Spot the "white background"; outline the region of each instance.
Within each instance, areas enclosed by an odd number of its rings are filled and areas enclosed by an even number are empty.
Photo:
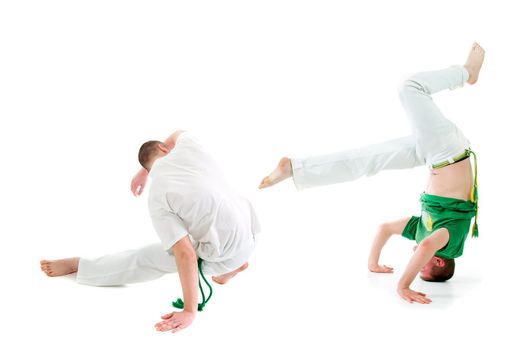
[[[87,349],[98,348],[255,349],[310,346],[331,349],[395,349],[472,348],[482,346],[503,349],[516,348],[517,286],[515,271],[518,238],[516,199],[517,67],[519,61],[517,13],[509,2],[489,1],[141,1],[19,1],[1,1],[0,14],[1,221],[1,348]],[[426,168],[384,173],[351,183],[297,192],[290,180],[264,192],[255,189],[262,177],[272,170],[281,156],[306,156],[356,147],[410,133],[395,91],[399,81],[409,73],[463,64],[470,46],[476,39],[488,52],[479,83],[434,97],[446,115],[466,133],[479,157],[480,203],[480,239],[467,239],[465,255],[458,260],[456,277],[443,285],[416,281],[413,288],[428,293],[433,300],[431,305],[406,304],[395,292],[396,284],[412,252],[413,242],[396,238],[389,242],[381,261],[396,268],[393,275],[369,274],[365,262],[378,223],[419,213],[418,197],[425,185]],[[129,192],[130,179],[139,168],[136,157],[139,144],[150,139],[163,139],[176,129],[190,129],[213,153],[237,189],[254,203],[263,225],[261,241],[248,270],[225,286],[215,286],[214,298],[191,327],[175,335],[157,333],[153,326],[182,292],[176,274],[148,283],[116,288],[95,288],[75,284],[71,278],[47,278],[39,269],[39,260],[75,256],[95,257],[157,241],[147,214],[146,194],[137,199]]]

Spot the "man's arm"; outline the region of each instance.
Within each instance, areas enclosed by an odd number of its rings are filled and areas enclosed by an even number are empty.
[[[164,142],[168,147],[170,150],[174,148],[176,144],[177,140],[180,135],[181,134],[185,132],[185,130],[177,130],[167,138]]]
[[[416,301],[420,303],[429,303],[432,301],[423,293],[417,292],[410,289],[410,285],[414,280],[420,271],[433,257],[436,252],[447,244],[449,240],[449,233],[447,229],[441,228],[433,233],[419,244],[407,266],[398,284],[397,292],[404,299],[410,302]]]
[[[132,179],[131,184],[131,190],[134,195],[136,197],[141,195],[143,191],[147,181],[148,176],[148,172],[145,168],[141,168]]]
[[[368,261],[368,268],[371,272],[384,273],[393,273],[393,268],[389,267],[385,265],[380,266],[379,261],[380,255],[383,248],[389,239],[392,235],[397,234],[401,235],[403,231],[410,219],[411,218],[408,217],[392,222],[380,225],[380,226],[372,244],[372,245]]]
[[[183,292],[184,308],[183,312],[175,312],[162,316],[163,320],[155,325],[156,329],[160,331],[170,331],[175,332],[189,326],[194,320],[196,315],[198,304],[198,274],[197,257],[190,240],[188,236],[186,236],[173,245],[173,251]]]
[[[131,189],[132,193],[136,196],[140,196],[142,193],[146,184],[148,176],[148,172],[145,168],[141,168],[133,178],[131,182]],[[164,142],[170,150],[174,148],[176,144],[178,138],[185,130],[177,130],[167,138]]]
[[[188,236],[186,236],[173,245],[173,253],[175,257],[177,267],[183,292],[184,305],[184,311],[196,313],[197,309],[198,293],[198,274],[197,257],[191,242]]]

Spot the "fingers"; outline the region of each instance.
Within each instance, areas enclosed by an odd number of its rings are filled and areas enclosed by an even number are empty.
[[[194,313],[187,312],[173,312],[162,316],[163,320],[155,324],[156,331],[162,331],[160,332],[170,331],[173,333],[188,327],[192,322],[194,317]]]
[[[171,330],[177,326],[182,321],[175,318],[175,316],[176,312],[171,312],[173,313],[166,314],[160,317],[164,320],[155,324],[155,327],[157,331],[166,331]]]
[[[140,196],[142,193],[144,189],[146,181],[142,181],[134,178],[131,182],[131,191],[134,195],[135,196]]]
[[[379,273],[393,273],[394,271],[395,270],[391,267],[384,265],[380,266],[378,266],[370,268],[368,269],[372,272]]]
[[[133,186],[132,184],[131,191],[134,195],[136,197],[140,196],[142,194],[144,187],[141,185]]]
[[[165,320],[171,318],[175,313],[176,312],[171,312],[171,313],[161,316],[161,318]]]
[[[413,301],[415,301],[422,304],[428,304],[432,302],[432,300],[428,298],[424,297],[415,297],[414,296]]]
[[[415,293],[408,295],[404,295],[403,298],[410,303],[417,302],[423,304],[428,304],[432,302],[432,300],[426,297],[427,296],[423,293]]]
[[[394,270],[393,268],[385,265],[383,265],[383,268],[384,272],[388,273],[392,273]]]
[[[170,320],[162,321],[155,325],[156,330],[159,331],[163,332],[167,331],[171,331],[174,333],[179,330],[185,328],[184,322],[183,320],[169,319]]]
[[[177,327],[173,329],[172,329],[171,333],[175,333],[178,332],[178,331],[183,329],[187,327],[183,324],[182,324]]]
[[[411,297],[407,296],[402,296],[403,299],[410,303],[413,303],[413,301]]]

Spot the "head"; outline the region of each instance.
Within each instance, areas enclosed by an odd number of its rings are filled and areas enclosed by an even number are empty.
[[[159,141],[148,141],[143,144],[140,148],[138,156],[139,162],[145,169],[150,170],[155,160],[168,154],[170,150],[167,145]]]
[[[433,256],[420,272],[420,276],[423,280],[431,282],[443,282],[448,280],[454,275],[455,265],[455,259],[449,259]]]

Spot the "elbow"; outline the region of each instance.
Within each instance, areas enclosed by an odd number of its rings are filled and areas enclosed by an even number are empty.
[[[431,245],[430,241],[426,240],[423,240],[418,246],[416,250],[419,251],[425,251],[430,250],[431,246]]]
[[[392,225],[389,223],[384,223],[379,225],[378,230],[379,235],[392,236],[390,235],[397,234]]]
[[[183,249],[176,252],[175,253],[176,258],[184,262],[195,263],[196,263],[197,259],[197,257],[195,251],[192,249]]]
[[[187,237],[185,237],[173,245],[172,249],[171,249],[177,261],[188,262],[197,262],[197,256],[195,251],[191,243]]]
[[[419,243],[415,253],[422,254],[435,253],[438,249],[436,243],[430,240],[426,239]]]

